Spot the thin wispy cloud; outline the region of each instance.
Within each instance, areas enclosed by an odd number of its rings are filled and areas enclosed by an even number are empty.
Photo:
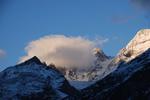
[[[131,15],[129,16],[125,15],[127,16],[120,15],[116,15],[111,17],[111,21],[114,23],[122,24],[123,22],[123,24],[126,23],[135,18],[135,16]]]
[[[1,58],[5,57],[6,53],[4,50],[0,49],[0,58]]]
[[[34,56],[35,56],[39,57],[41,61],[48,63],[46,64],[50,64],[52,63],[56,65],[56,66],[67,67],[78,67],[84,68],[82,67],[87,67],[92,64],[95,58],[93,54],[93,49],[97,47],[99,45],[101,45],[108,41],[108,39],[103,39],[96,41],[98,40],[93,41],[82,37],[81,36],[75,37],[69,37],[62,35],[48,35],[50,36],[46,36],[34,41],[30,42],[25,49],[27,54],[26,56],[22,57],[21,56],[20,62],[22,62]]]

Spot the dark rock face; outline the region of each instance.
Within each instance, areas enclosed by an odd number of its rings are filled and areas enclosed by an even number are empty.
[[[5,100],[47,100],[53,100],[62,99],[67,96],[75,96],[80,93],[75,88],[71,86],[61,73],[55,68],[50,66],[46,66],[45,64],[41,63],[39,59],[36,57],[34,57],[18,65],[11,67],[8,68],[1,72],[0,73],[0,99]]]
[[[150,100],[150,77],[149,79],[150,71],[150,63],[143,66],[144,67],[146,68],[143,68],[139,71],[134,74],[124,83],[120,85],[115,89],[112,92],[109,96],[109,98],[113,98],[114,100],[118,99],[125,100],[131,99],[131,100],[135,99],[133,100]]]

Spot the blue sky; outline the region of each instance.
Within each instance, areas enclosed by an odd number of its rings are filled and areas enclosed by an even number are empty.
[[[69,36],[81,36],[86,37],[92,40],[98,37],[103,38],[107,38],[110,40],[101,47],[107,55],[113,56],[124,46],[128,43],[131,38],[135,35],[137,31],[144,28],[148,28],[147,21],[142,13],[135,9],[131,3],[127,0],[69,0],[1,0],[0,15],[0,49],[4,50],[6,53],[5,57],[0,58],[0,69],[3,69],[5,67],[16,64],[21,56],[25,55],[24,49],[30,41],[35,40],[43,36],[54,34],[61,34]]]

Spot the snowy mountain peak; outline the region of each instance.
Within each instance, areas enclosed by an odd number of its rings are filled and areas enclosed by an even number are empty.
[[[144,52],[149,48],[150,48],[150,29],[142,29],[144,30],[139,30],[141,31],[137,32],[136,36],[132,39],[126,47],[127,50],[132,50],[132,51],[134,55],[132,56],[136,56],[139,55]]]
[[[93,50],[95,55],[96,54],[101,52],[103,51],[99,48],[94,48]]]
[[[99,48],[95,48],[94,50],[94,54],[97,58],[98,61],[104,61],[109,59],[108,55],[107,57],[106,54],[103,52],[104,51]]]
[[[127,45],[128,46],[126,46],[122,49],[120,51],[117,56],[116,56],[108,66],[108,71],[109,69],[111,73],[112,72],[117,68],[120,63],[125,62],[127,63],[134,59],[146,51],[150,48],[150,29],[141,29],[143,30],[138,31],[135,36]]]
[[[141,30],[138,32],[137,33],[133,39],[129,42],[127,46],[120,51],[117,57],[116,62],[120,62],[122,60],[127,62],[130,61],[138,56],[150,48],[150,29],[144,29],[142,30]]]

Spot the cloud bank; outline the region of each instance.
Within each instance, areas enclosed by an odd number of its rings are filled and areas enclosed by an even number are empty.
[[[95,58],[93,54],[93,49],[97,47],[98,45],[102,45],[103,43],[107,42],[107,39],[103,39],[96,41],[92,41],[79,36],[77,37],[67,37],[63,35],[48,35],[50,36],[46,36],[34,41],[30,42],[25,49],[25,50],[27,53],[27,55],[23,57],[21,57],[20,62],[22,62],[34,56],[37,56],[42,61],[48,63],[46,64],[50,64],[52,63],[56,65],[56,66],[63,67],[65,66],[66,67],[87,67],[92,63]]]
[[[127,23],[128,22],[136,16],[130,15],[131,16],[121,15],[114,15],[116,16],[112,16],[111,21],[112,19],[112,22],[121,24],[119,23],[123,24],[121,23]]]
[[[4,50],[0,49],[0,58],[3,58],[6,54],[6,52]]]

